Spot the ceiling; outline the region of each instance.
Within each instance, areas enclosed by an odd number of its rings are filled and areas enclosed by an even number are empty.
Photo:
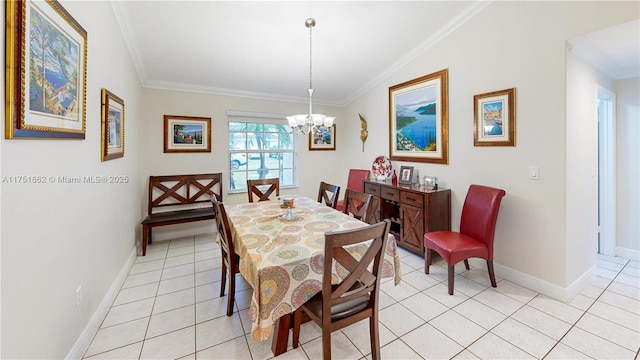
[[[308,101],[309,71],[309,29],[305,27],[305,20],[312,16],[316,21],[312,38],[312,67],[314,103],[341,106],[347,104],[426,50],[488,5],[488,0],[475,1],[111,1],[113,9],[143,86],[153,88],[288,101],[304,103]],[[630,37],[613,34],[618,41],[610,41],[608,35],[595,35],[575,40],[576,49],[592,47],[591,53],[611,53],[620,62],[616,65],[626,69],[632,62],[638,68],[638,24],[618,31],[636,32]],[[635,49],[635,55],[626,54],[628,49]],[[635,48],[629,44],[635,40]]]
[[[309,31],[304,21],[311,16],[316,20],[312,38],[312,72],[315,103],[331,105],[347,104],[463,23],[487,5],[485,1],[230,1],[111,1],[113,8],[143,85],[147,87],[300,102],[308,102],[309,70]]]
[[[571,51],[590,63],[614,79],[620,79],[636,77],[640,77],[640,18],[636,20],[614,26],[580,36],[576,39],[569,41],[571,45]]]

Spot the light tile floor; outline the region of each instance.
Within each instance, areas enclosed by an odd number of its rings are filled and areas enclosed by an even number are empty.
[[[403,280],[396,288],[388,278],[381,287],[380,322],[381,355],[383,359],[637,359],[640,345],[640,262],[603,256],[598,257],[598,274],[583,291],[568,303],[563,303],[498,277],[498,288],[491,288],[486,270],[476,268],[466,271],[461,263],[456,277],[454,296],[448,296],[446,265],[441,261],[431,266],[431,275],[425,275],[422,258],[401,249]],[[213,234],[154,243],[147,248],[147,256],[138,258],[85,355],[85,359],[271,359],[270,341],[256,343],[251,339],[248,312],[251,290],[239,274],[235,311],[232,317],[226,317],[226,296],[220,299],[220,252]],[[332,334],[332,354],[335,359],[371,359],[367,320]],[[320,330],[314,323],[306,323],[301,330],[301,347],[283,354],[277,359],[318,359],[322,357]]]

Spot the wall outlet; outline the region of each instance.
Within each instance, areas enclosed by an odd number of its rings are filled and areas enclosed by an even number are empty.
[[[82,300],[82,287],[80,286],[76,289],[75,294],[75,296],[76,300],[75,305],[77,308],[79,306]]]

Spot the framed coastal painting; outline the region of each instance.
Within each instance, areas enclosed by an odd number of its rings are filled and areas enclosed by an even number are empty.
[[[515,88],[511,88],[502,90],[480,94],[474,96],[474,146],[515,146]]]
[[[389,132],[390,160],[421,162],[441,164],[448,164],[448,68],[440,71],[393,86],[389,88]]]
[[[330,127],[319,127],[317,131],[313,134],[309,134],[309,150],[336,150],[336,125],[334,124]]]
[[[203,117],[182,116],[170,115],[164,115],[164,153],[171,153],[200,152],[211,152],[211,118]]]
[[[124,146],[125,116],[124,101],[120,98],[108,90],[103,88],[101,92],[101,161],[105,161],[119,158],[124,156]]]
[[[86,128],[87,40],[87,32],[56,0],[38,1],[5,1],[6,30],[5,47],[6,58],[5,89],[5,138],[10,139],[84,139]]]

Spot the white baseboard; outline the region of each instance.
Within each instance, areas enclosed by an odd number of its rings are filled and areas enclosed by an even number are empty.
[[[567,302],[581,292],[592,277],[595,276],[595,267],[593,267],[583,274],[580,278],[575,281],[568,287],[564,288],[546,281],[510,268],[494,262],[494,269],[496,277],[508,280],[519,285],[542,294],[563,302]],[[474,258],[468,260],[475,267],[486,270],[486,260]]]
[[[640,261],[640,251],[631,249],[630,248],[616,247],[615,252],[616,256],[631,260]]]
[[[125,263],[94,314],[84,329],[65,358],[69,360],[81,359],[88,349],[102,322],[103,321],[126,279],[137,257],[137,250],[135,246],[131,252],[129,257]]]

